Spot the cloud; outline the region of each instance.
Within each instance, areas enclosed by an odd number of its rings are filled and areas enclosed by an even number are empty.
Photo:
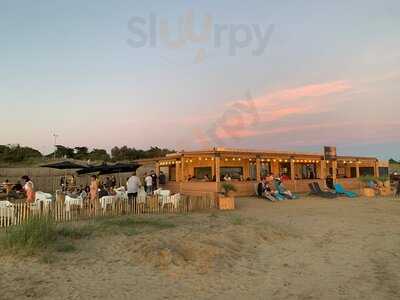
[[[254,99],[239,100],[234,102],[229,103],[226,111],[216,122],[212,131],[214,138],[221,139],[234,139],[260,135],[268,133],[272,128],[273,123],[295,116],[300,117],[325,112],[332,110],[336,102],[336,98],[332,98],[333,95],[351,91],[352,87],[348,81],[334,81],[332,82],[308,85],[292,88],[278,90]],[[298,125],[296,128],[301,128],[302,123]]]

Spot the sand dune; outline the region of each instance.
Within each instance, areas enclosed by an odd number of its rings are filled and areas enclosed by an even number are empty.
[[[77,242],[78,252],[58,254],[51,263],[45,263],[42,258],[21,258],[10,255],[0,256],[0,299],[233,299],[400,299],[400,200],[386,199],[329,200],[306,198],[298,201],[271,203],[256,199],[239,199],[236,212],[212,212],[182,216],[163,217],[177,226],[171,228],[157,229],[142,226],[134,236],[121,234],[99,236]]]

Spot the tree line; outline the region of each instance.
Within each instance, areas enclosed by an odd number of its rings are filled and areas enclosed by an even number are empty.
[[[99,161],[130,161],[138,159],[149,158],[163,156],[174,151],[169,149],[156,147],[150,147],[150,149],[145,150],[127,147],[128,146],[118,147],[113,147],[110,154],[104,149],[95,148],[91,150],[87,147],[83,146],[75,147],[69,147],[61,145],[56,145],[56,148],[54,152],[44,156],[40,151],[30,147],[25,147],[18,145],[0,145],[0,162],[13,163],[29,161],[47,158],[68,159]]]

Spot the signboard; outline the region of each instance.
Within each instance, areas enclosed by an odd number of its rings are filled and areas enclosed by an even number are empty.
[[[324,154],[325,160],[337,160],[337,151],[336,147],[326,146],[324,148]]]

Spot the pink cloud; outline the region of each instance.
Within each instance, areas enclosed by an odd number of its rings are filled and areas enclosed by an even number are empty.
[[[309,85],[288,89],[279,90],[253,100],[240,100],[230,104],[233,107],[246,107],[251,109],[241,110],[229,117],[221,119],[216,129],[217,136],[221,138],[238,137],[257,135],[257,132],[263,132],[263,129],[254,129],[258,125],[263,124],[268,127],[268,123],[280,120],[295,115],[304,115],[326,111],[329,111],[329,105],[336,101],[327,101],[327,97],[331,95],[351,90],[351,85],[345,81],[335,81],[333,82]],[[252,113],[257,116],[251,116]]]

